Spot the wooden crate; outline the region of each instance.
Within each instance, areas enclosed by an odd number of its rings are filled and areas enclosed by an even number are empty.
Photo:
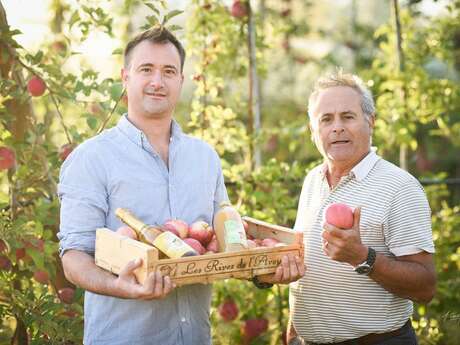
[[[254,237],[262,239],[268,237],[275,238],[287,245],[270,248],[260,247],[242,251],[210,254],[176,259],[159,259],[159,251],[154,247],[117,234],[109,229],[98,229],[96,233],[96,244],[95,261],[97,265],[117,275],[128,262],[137,258],[142,258],[142,266],[134,272],[139,282],[143,282],[149,273],[159,270],[164,275],[169,275],[177,286],[199,283],[207,284],[215,280],[231,278],[250,279],[257,275],[274,273],[280,263],[283,256],[287,254],[299,255],[303,260],[304,249],[303,244],[303,234],[281,226],[274,225],[248,217],[243,217],[249,224],[248,233]]]

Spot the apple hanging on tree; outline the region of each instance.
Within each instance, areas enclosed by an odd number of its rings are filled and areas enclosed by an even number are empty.
[[[235,0],[232,5],[231,10],[231,15],[236,18],[243,18],[247,16],[248,14],[248,6],[246,2],[245,1]]]
[[[67,143],[60,147],[58,154],[60,160],[63,161],[68,157],[73,150],[74,150],[75,146],[73,143]]]
[[[38,97],[43,95],[46,89],[46,85],[44,81],[39,77],[37,76],[33,76],[29,81],[27,87],[28,90],[32,97]]]
[[[7,147],[0,147],[0,170],[5,170],[10,169],[14,166],[16,161],[14,151]]]

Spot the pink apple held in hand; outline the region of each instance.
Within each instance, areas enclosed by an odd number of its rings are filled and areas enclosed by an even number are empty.
[[[11,169],[15,164],[16,160],[14,151],[7,147],[0,147],[0,170],[4,170]]]
[[[117,234],[136,240],[138,239],[137,236],[136,232],[130,227],[125,225],[118,228],[116,231]]]
[[[199,241],[193,238],[186,238],[182,240],[189,245],[191,247],[200,255],[202,255],[206,253],[206,250]]]
[[[195,222],[189,227],[189,231],[188,236],[197,240],[204,246],[206,246],[211,240],[214,234],[214,232],[212,228],[209,224],[204,221],[200,220]]]
[[[187,223],[179,219],[174,219],[172,220],[168,220],[163,226],[164,229],[173,233],[182,239],[188,237],[188,228],[189,228]]]
[[[353,211],[348,205],[341,203],[334,203],[330,205],[325,209],[325,218],[326,222],[339,228],[348,229],[352,228],[353,224]]]

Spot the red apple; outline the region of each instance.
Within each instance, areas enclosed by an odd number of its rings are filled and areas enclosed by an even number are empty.
[[[193,223],[189,228],[189,230],[188,237],[193,238],[197,240],[204,246],[206,246],[211,240],[214,234],[214,232],[212,228],[209,224],[204,221],[200,220]]]
[[[257,247],[257,243],[254,240],[248,239],[247,238],[247,242],[248,246],[250,249],[255,248]]]
[[[205,254],[206,250],[199,241],[193,238],[184,238],[183,241],[193,248],[199,255],[201,255]]]
[[[44,240],[37,238],[32,238],[34,239],[23,241],[25,248],[32,249],[34,249],[40,252],[43,252],[44,250]]]
[[[0,255],[0,270],[10,271],[12,267],[12,264],[10,260],[6,256]]]
[[[231,15],[236,18],[242,18],[247,16],[248,12],[247,4],[243,1],[235,0],[232,5],[231,10]]]
[[[66,304],[71,304],[73,301],[75,294],[75,289],[68,287],[64,288],[63,288],[58,291],[58,296],[61,301]]]
[[[11,168],[14,167],[16,160],[14,151],[7,147],[0,147],[0,170],[6,170]]]
[[[218,311],[223,320],[227,322],[235,320],[237,317],[239,312],[239,308],[235,302],[232,298],[228,298],[218,307]]]
[[[38,282],[43,284],[47,284],[49,279],[49,274],[45,271],[39,270],[34,273],[33,278]]]
[[[326,222],[339,228],[346,229],[350,229],[353,225],[353,211],[348,205],[340,203],[334,203],[330,205],[325,209],[325,218]]]
[[[39,77],[37,76],[33,76],[29,81],[27,87],[28,90],[30,94],[34,97],[38,97],[43,95],[46,89],[46,85],[44,81]]]
[[[219,252],[217,239],[215,235],[214,234],[211,240],[207,246],[206,248],[207,250],[212,252],[217,253]]]
[[[64,161],[70,154],[74,149],[75,148],[75,144],[71,143],[67,143],[67,144],[62,145],[59,150],[58,155],[61,161]]]
[[[26,252],[25,248],[19,248],[15,250],[15,255],[17,260],[23,259],[26,255]]]
[[[266,238],[262,240],[261,245],[265,247],[270,247],[268,248],[274,247],[280,243],[281,242],[277,240],[272,238]]]
[[[79,314],[73,310],[67,310],[61,313],[61,315],[63,315],[69,318],[73,319]]]
[[[8,247],[5,241],[1,239],[0,240],[0,252],[6,252],[8,249]]]
[[[250,340],[259,336],[263,333],[268,329],[268,320],[264,318],[258,318],[254,319],[251,319],[245,320],[244,325],[243,323],[242,329],[243,335],[245,339]]]
[[[291,10],[289,9],[285,9],[283,10],[282,10],[280,14],[281,14],[281,17],[287,17],[291,14]]]
[[[249,225],[247,221],[243,219],[242,221],[244,229],[246,233],[246,235],[247,233],[248,235]]]
[[[137,240],[138,238],[136,233],[131,227],[127,226],[120,226],[116,231],[116,233],[120,234],[120,235],[128,237],[132,239]]]
[[[163,226],[164,229],[173,233],[182,239],[188,237],[188,225],[187,223],[183,221],[178,219],[173,219],[175,220],[168,220]]]

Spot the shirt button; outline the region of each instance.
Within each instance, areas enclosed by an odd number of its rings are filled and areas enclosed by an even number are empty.
[[[181,322],[186,322],[186,318],[182,317],[181,320]]]

